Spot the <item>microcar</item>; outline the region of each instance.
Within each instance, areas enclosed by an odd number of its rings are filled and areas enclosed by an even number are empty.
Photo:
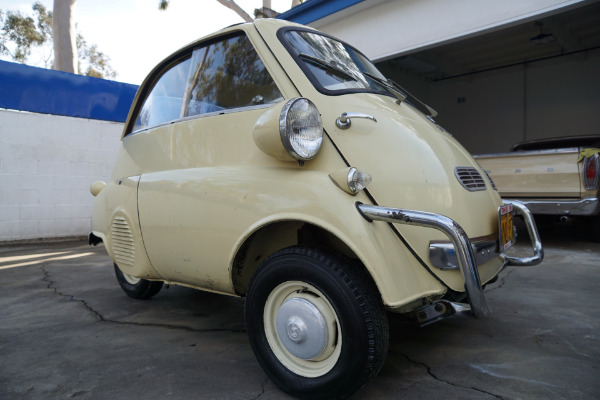
[[[145,300],[157,294],[164,282],[245,298],[245,321],[252,349],[266,374],[285,392],[301,398],[343,398],[352,395],[380,371],[389,349],[388,312],[403,313],[423,326],[461,312],[482,318],[491,314],[482,290],[508,265],[536,265],[544,255],[535,224],[527,208],[518,202],[503,203],[493,183],[469,153],[434,120],[436,112],[380,73],[363,53],[346,43],[308,27],[279,20],[265,19],[227,28],[180,49],[157,66],[140,86],[125,124],[121,145],[109,182],[94,182],[90,190],[95,196],[90,244],[103,243],[114,264],[117,281],[128,296]],[[533,255],[519,258],[504,253],[515,242],[514,215],[523,216],[529,234]]]

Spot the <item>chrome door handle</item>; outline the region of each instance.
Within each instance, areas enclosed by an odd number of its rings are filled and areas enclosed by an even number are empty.
[[[359,113],[347,112],[343,112],[336,120],[336,126],[340,129],[348,129],[351,125],[351,118],[359,118],[368,119],[377,122],[377,120],[372,116],[367,114]]]

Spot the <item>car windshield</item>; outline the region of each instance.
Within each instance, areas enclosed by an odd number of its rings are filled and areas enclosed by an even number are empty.
[[[316,86],[329,91],[341,91],[345,92],[352,91],[359,91],[382,92],[386,94],[391,94],[387,80],[367,58],[355,49],[346,44],[327,36],[309,31],[297,30],[289,30],[283,35],[284,39],[292,53],[298,59],[301,66]]]

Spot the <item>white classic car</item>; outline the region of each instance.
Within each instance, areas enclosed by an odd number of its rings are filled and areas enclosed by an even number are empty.
[[[484,318],[491,314],[482,291],[508,265],[536,265],[544,255],[532,216],[520,202],[503,203],[492,183],[468,152],[433,120],[435,112],[381,74],[361,52],[346,43],[307,27],[282,21],[267,19],[223,29],[174,53],[153,70],[138,90],[124,129],[121,148],[109,183],[94,182],[90,190],[95,196],[90,244],[103,243],[114,264],[117,280],[128,296],[144,299],[157,294],[164,282],[245,298],[246,328],[256,357],[268,375],[283,391],[304,398],[341,398],[351,396],[379,371],[386,357],[389,342],[387,311],[406,314],[425,325],[461,312]],[[517,258],[504,254],[514,241],[512,219],[515,208],[526,220],[533,248],[531,257]]]
[[[502,198],[516,200],[526,205],[534,215],[552,216],[564,222],[577,218],[585,218],[591,227],[592,238],[596,241],[600,241],[600,135],[590,135],[527,141],[514,145],[510,152],[478,155],[473,156],[495,182]]]

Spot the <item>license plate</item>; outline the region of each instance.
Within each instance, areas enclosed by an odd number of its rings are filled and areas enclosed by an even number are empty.
[[[503,206],[499,208],[499,231],[500,243],[499,242],[500,253],[506,250],[512,246],[514,242],[513,217],[513,206],[510,204]]]

